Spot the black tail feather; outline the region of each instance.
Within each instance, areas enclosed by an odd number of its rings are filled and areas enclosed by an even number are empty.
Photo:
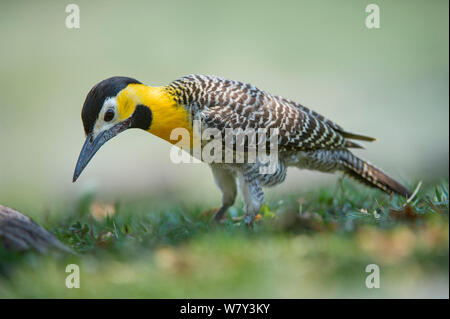
[[[366,141],[373,142],[371,141],[375,141],[378,139],[371,137],[362,135],[349,132],[340,130],[339,133],[346,138],[351,139]]]

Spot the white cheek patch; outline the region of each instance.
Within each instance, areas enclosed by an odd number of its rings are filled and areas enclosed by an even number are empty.
[[[100,111],[96,122],[94,126],[93,132],[93,136],[94,138],[101,132],[110,128],[116,124],[117,122],[117,101],[115,97],[110,97],[105,100],[102,107]],[[110,109],[114,110],[115,117],[114,115],[114,117],[111,121],[107,122],[104,121],[104,117],[107,110],[108,110]]]

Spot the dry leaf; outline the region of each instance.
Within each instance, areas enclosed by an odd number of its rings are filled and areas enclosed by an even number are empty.
[[[401,210],[397,211],[396,210],[392,210],[389,212],[389,216],[394,219],[400,221],[415,221],[419,216],[414,210],[410,205],[406,206]]]
[[[113,203],[109,203],[93,202],[90,206],[90,210],[91,214],[97,221],[101,221],[102,220],[108,216],[112,217],[115,213],[115,206]]]

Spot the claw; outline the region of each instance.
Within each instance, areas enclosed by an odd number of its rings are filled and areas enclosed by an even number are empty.
[[[213,219],[215,221],[220,222],[225,218],[225,214],[228,208],[228,206],[221,206],[215,213]]]
[[[244,221],[247,227],[252,228],[253,228],[253,224],[255,220],[255,215],[246,215],[244,219]]]

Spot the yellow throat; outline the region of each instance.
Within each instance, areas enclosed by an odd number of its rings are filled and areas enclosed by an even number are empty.
[[[118,112],[122,120],[131,116],[135,109],[136,105],[143,105],[150,108],[152,115],[152,123],[147,131],[173,144],[177,143],[178,140],[170,140],[172,130],[179,128],[186,129],[192,138],[192,123],[190,115],[186,108],[176,102],[174,94],[166,87],[153,87],[142,84],[130,84],[117,95],[117,102]]]

